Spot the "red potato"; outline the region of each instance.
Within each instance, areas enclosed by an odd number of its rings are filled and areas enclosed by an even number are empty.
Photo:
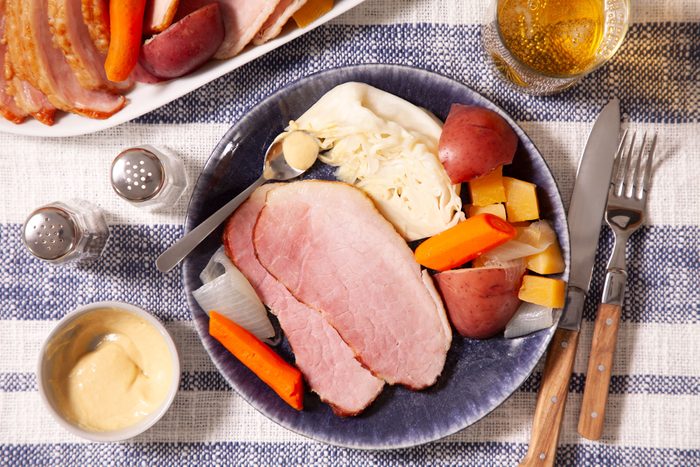
[[[439,158],[452,182],[456,184],[470,181],[491,171],[500,165],[508,164],[512,162],[517,147],[518,139],[515,133],[508,123],[498,114],[488,109],[482,107],[459,104],[453,104],[444,125],[439,142]]]
[[[487,339],[503,331],[505,327],[517,310],[520,304],[518,293],[525,269],[521,261],[511,266],[460,269],[441,272],[434,276],[441,294],[444,300],[450,320],[457,331],[463,336],[478,339]]]
[[[196,69],[212,57],[222,43],[224,36],[224,28],[219,3],[212,3],[197,10],[175,23],[143,45],[141,53],[140,62],[146,71],[159,78],[168,79],[182,76]]]

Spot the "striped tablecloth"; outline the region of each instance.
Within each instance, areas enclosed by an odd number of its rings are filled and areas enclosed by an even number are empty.
[[[413,65],[459,79],[504,107],[536,142],[554,173],[566,201],[570,196],[577,163],[594,116],[612,95],[620,98],[625,118],[638,129],[657,129],[660,139],[647,225],[634,237],[628,250],[630,274],[611,386],[605,434],[600,443],[583,440],[576,431],[595,308],[593,299],[587,303],[579,354],[575,364],[558,456],[559,463],[700,465],[700,187],[700,4],[699,0],[633,1],[633,22],[624,45],[613,61],[569,91],[553,97],[530,97],[513,92],[498,82],[485,64],[480,42],[480,25],[486,19],[486,0],[410,0],[399,2],[369,0],[343,17],[136,121],[90,136],[56,140],[0,135],[0,460],[0,464],[165,464],[184,463],[245,464],[376,465],[415,464],[514,465],[526,453],[541,367],[500,408],[472,427],[439,442],[400,451],[366,452],[327,446],[290,433],[257,413],[232,391],[213,366],[193,329],[179,274],[160,275],[152,264],[159,253],[183,233],[186,198],[171,210],[155,214],[134,208],[117,198],[106,181],[110,162],[121,148],[144,143],[169,146],[183,156],[191,180],[195,180],[211,150],[230,125],[258,100],[293,80],[330,67],[361,63],[392,63]],[[183,359],[182,385],[172,408],[160,423],[131,442],[112,444],[90,443],[67,433],[43,409],[37,391],[35,368],[39,347],[57,320],[78,305],[100,300],[121,300],[140,305],[162,318],[178,343]],[[32,209],[49,201],[84,198],[98,203],[107,211],[113,236],[104,257],[94,266],[80,269],[51,267],[31,258],[20,243],[20,224]],[[602,270],[613,243],[609,229],[603,229],[591,297],[600,297]]]

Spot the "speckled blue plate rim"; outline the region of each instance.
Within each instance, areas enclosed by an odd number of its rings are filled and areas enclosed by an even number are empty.
[[[318,441],[344,447],[363,449],[391,449],[411,447],[440,439],[460,431],[481,419],[501,404],[517,390],[532,372],[545,351],[554,333],[554,327],[528,336],[522,340],[534,340],[529,356],[510,376],[510,381],[500,387],[489,389],[495,392],[487,402],[478,407],[470,407],[453,420],[438,427],[414,427],[417,431],[408,431],[386,436],[369,436],[370,440],[356,437],[352,429],[333,433],[324,431],[322,427],[300,421],[305,414],[280,405],[272,399],[263,399],[254,379],[221,345],[208,334],[208,317],[192,297],[191,292],[200,286],[198,275],[203,265],[201,259],[197,261],[187,258],[183,268],[183,278],[188,303],[199,335],[206,350],[219,371],[244,400],[269,419],[296,433]],[[528,136],[503,109],[462,83],[430,71],[399,65],[372,64],[343,67],[326,70],[297,80],[280,89],[249,109],[239,121],[229,129],[214,149],[197,181],[189,204],[185,227],[188,233],[203,217],[202,210],[212,211],[228,199],[210,201],[207,197],[209,187],[221,182],[217,177],[217,169],[227,156],[234,154],[241,143],[239,130],[253,124],[265,108],[276,102],[283,108],[285,97],[313,83],[324,80],[337,84],[350,81],[375,81],[379,79],[380,83],[370,83],[382,89],[380,78],[398,75],[408,83],[428,86],[434,93],[450,91],[462,95],[465,101],[492,109],[505,118],[517,134],[520,141],[518,153],[525,152],[535,176],[545,178],[546,183],[537,183],[541,190],[546,185],[545,197],[550,209],[550,218],[557,232],[567,266],[566,271],[558,277],[568,280],[570,255],[569,234],[563,205],[556,182],[545,160]],[[219,244],[220,230],[207,240],[212,244]],[[270,140],[280,129],[276,128],[269,132]],[[257,176],[257,172],[252,173],[251,181]],[[395,389],[387,388],[385,393]],[[431,110],[429,105],[423,106]]]

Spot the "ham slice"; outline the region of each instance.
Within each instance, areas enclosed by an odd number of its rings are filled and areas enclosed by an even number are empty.
[[[109,17],[109,5],[108,0],[82,0],[82,7],[83,21],[87,28],[92,41],[96,49],[102,54],[107,55],[110,40]]]
[[[253,41],[254,44],[259,45],[264,43],[278,36],[287,22],[308,0],[280,0],[277,5],[274,11],[265,22],[256,35]]]
[[[239,53],[253,38],[274,11],[279,1],[280,0],[219,0],[224,23],[225,31],[226,29],[224,40],[214,57],[221,59],[229,58]]]
[[[54,124],[57,109],[49,102],[47,97],[43,93],[27,82],[19,79],[17,76],[13,76],[7,84],[8,93],[12,94],[17,105],[41,123],[50,126]],[[11,64],[7,61],[5,65],[6,70],[11,69]],[[9,53],[5,58],[9,58]]]
[[[54,44],[60,49],[78,81],[83,88],[91,90],[105,90],[113,92],[125,91],[133,84],[130,80],[120,83],[111,82],[107,77],[104,66],[106,58],[106,54],[99,51],[92,38],[87,25],[84,20],[81,3],[75,0],[48,0],[49,23],[54,40]]]
[[[20,123],[24,121],[28,115],[28,112],[18,106],[13,96],[9,93],[8,82],[6,78],[5,67],[6,47],[5,36],[5,0],[0,0],[0,113],[6,119],[15,123]]]
[[[517,310],[520,304],[518,293],[525,269],[523,261],[516,261],[500,267],[490,267],[459,269],[438,273],[435,277],[449,314],[450,320],[460,334],[466,337],[481,339],[489,338],[503,331]]]
[[[14,0],[7,4],[7,14],[8,30],[11,25],[19,34],[8,34],[8,47],[12,63],[18,76],[43,92],[55,107],[92,118],[107,118],[122,108],[127,100],[122,96],[103,91],[89,90],[82,87],[60,50],[54,47],[52,35],[48,23],[48,9],[47,0]]]
[[[269,184],[258,188],[244,204],[240,206],[227,223],[223,238],[227,255],[248,279],[261,299],[277,317],[295,354],[296,362],[312,391],[316,392],[323,401],[331,405],[335,413],[344,416],[358,415],[381,393],[384,382],[375,377],[355,360],[353,352],[321,315],[298,301],[262,267],[255,256],[252,240],[253,229],[268,192],[277,185]]]
[[[269,192],[254,230],[254,247],[260,263],[300,301],[319,311],[353,350],[359,360],[377,376],[392,384],[401,384],[413,389],[421,389],[434,384],[442,371],[451,341],[451,330],[441,304],[434,293],[426,284],[411,250],[394,228],[377,210],[371,200],[360,190],[340,182],[301,181],[287,184]]]

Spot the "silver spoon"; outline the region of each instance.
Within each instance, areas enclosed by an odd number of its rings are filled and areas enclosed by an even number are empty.
[[[284,138],[280,138],[270,145],[266,152],[262,175],[246,189],[218,210],[208,218],[172,245],[156,259],[157,269],[164,274],[172,269],[190,253],[240,206],[251,194],[255,189],[266,182],[271,180],[282,181],[293,179],[304,173],[308,168],[301,170],[293,167],[288,164],[284,156],[283,147]]]

